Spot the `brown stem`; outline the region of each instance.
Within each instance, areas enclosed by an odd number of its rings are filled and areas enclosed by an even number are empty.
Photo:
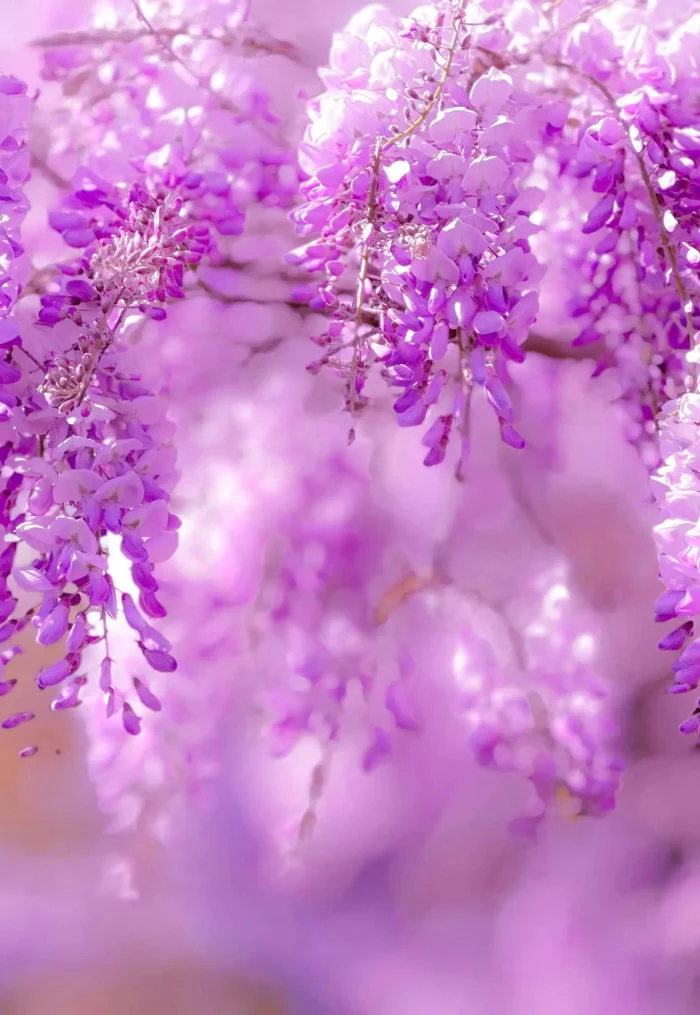
[[[20,345],[17,349],[22,352],[40,369],[42,373],[45,373],[45,366],[30,352],[27,349]]]
[[[214,286],[199,278],[196,286],[216,301],[227,305],[244,304],[248,303],[259,305],[275,305],[286,306],[297,311],[313,313],[306,302],[283,299],[266,299],[244,295],[229,295],[218,292]]]
[[[355,412],[356,392],[356,382],[359,359],[360,328],[363,322],[364,285],[368,275],[371,253],[371,241],[376,211],[377,190],[382,148],[382,138],[377,138],[372,166],[372,172],[368,197],[368,209],[366,222],[368,230],[368,234],[365,239],[356,289],[355,312],[355,332],[349,382],[349,408],[351,416]]]
[[[566,359],[571,360],[583,360],[587,359],[596,360],[601,357],[606,350],[605,342],[599,341],[590,345],[581,347],[573,346],[571,342],[554,339],[536,333],[530,332],[522,347],[525,352],[535,353],[551,359],[560,360]]]
[[[189,24],[183,24],[173,27],[165,26],[157,30],[157,35],[164,40],[170,40],[180,36],[195,41],[205,40],[219,43],[225,47],[239,46],[243,54],[256,54],[279,55],[298,63],[302,63],[299,52],[293,44],[261,33],[245,34],[238,35],[225,29],[218,31],[199,30],[196,36],[192,36]],[[155,34],[152,26],[145,25],[139,29],[110,29],[63,31],[34,40],[31,45],[37,48],[56,48],[81,45],[99,45],[105,43],[116,43],[127,44]]]
[[[589,8],[558,27],[540,41],[535,52],[540,52],[551,41],[558,36],[564,34],[577,25],[585,22],[589,20],[599,12],[611,6],[619,0],[603,0],[595,6]],[[561,4],[557,3],[551,5],[550,10]]]
[[[383,595],[374,612],[373,620],[376,627],[384,624],[392,613],[413,595],[429,588],[437,588],[442,584],[442,580],[436,572],[422,577],[412,572],[393,586]]]
[[[202,83],[198,76],[178,55],[174,50],[165,33],[163,33],[153,25],[143,11],[140,4],[139,0],[131,0],[134,9],[137,17],[145,27],[147,31],[146,34],[150,33],[156,41],[170,58],[181,65],[184,69],[195,81],[199,87]]]
[[[70,190],[70,182],[63,177],[49,165],[45,158],[38,153],[30,144],[30,154],[32,171],[39,173],[60,190]]]

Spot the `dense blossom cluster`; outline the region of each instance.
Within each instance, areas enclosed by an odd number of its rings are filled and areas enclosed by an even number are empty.
[[[563,48],[563,68],[589,85],[573,107],[579,127],[574,148],[562,153],[562,167],[575,179],[590,179],[595,202],[588,212],[583,230],[596,244],[574,252],[573,261],[579,288],[566,309],[581,323],[577,344],[602,343],[605,350],[598,361],[597,372],[615,366],[631,419],[630,438],[644,446],[645,458],[651,468],[659,462],[653,423],[661,405],[684,389],[687,372],[685,354],[691,349],[698,320],[698,232],[697,117],[690,100],[699,66],[690,27],[684,24],[658,36],[647,27],[631,30],[627,23],[608,27],[596,23],[579,29]]]
[[[83,264],[95,287],[79,276],[71,278],[63,295],[49,299],[41,314],[51,322],[65,318],[55,330],[54,349],[46,358],[46,374],[39,360],[27,349],[29,364],[20,396],[15,396],[12,425],[17,438],[7,461],[14,477],[12,498],[7,506],[13,540],[7,551],[12,578],[23,594],[42,599],[30,606],[24,617],[6,623],[5,641],[31,617],[39,646],[62,644],[61,657],[43,668],[36,679],[40,690],[62,686],[51,704],[54,710],[77,707],[86,676],[81,670],[83,650],[98,641],[104,649],[98,684],[105,695],[108,715],[119,709],[127,732],[138,733],[139,720],[127,697],[134,692],[145,706],[159,708],[139,676],[121,690],[112,679],[107,619],[116,615],[119,600],[109,568],[110,542],[119,537],[119,550],[131,563],[131,578],[139,593],[140,609],[153,619],[166,613],[156,594],[159,586],[153,572],[156,561],[167,559],[176,548],[178,519],[167,510],[175,474],[171,424],[166,419],[164,406],[120,360],[120,326],[131,305],[121,283],[116,289],[107,274],[100,281],[93,262]],[[128,623],[137,633],[144,660],[152,669],[169,671],[176,667],[168,643],[144,618],[127,591],[118,595]],[[18,387],[22,380],[18,370],[12,379]]]
[[[347,377],[347,404],[351,412],[366,402],[363,392],[370,367],[376,362],[398,396],[393,406],[400,426],[430,424],[423,436],[426,466],[443,461],[453,428],[461,434],[460,475],[469,447],[469,405],[474,384],[482,385],[498,417],[505,443],[522,448],[508,386],[507,363],[523,361],[522,345],[537,314],[540,268],[530,249],[530,237],[537,229],[530,217],[545,195],[527,183],[538,148],[561,130],[563,105],[544,96],[534,100],[518,91],[511,77],[485,61],[461,5],[440,4],[424,8],[403,24],[369,9],[356,17],[345,34],[336,39],[324,78],[330,89],[313,105],[300,164],[311,176],[301,189],[308,201],[294,214],[301,233],[321,234],[294,255],[311,271],[325,268],[328,281],[311,305],[333,311],[327,332],[317,340],[325,352],[313,367],[331,363]],[[346,303],[338,289],[354,260],[359,261],[356,296]],[[345,71],[360,57],[364,65],[349,77]]]
[[[8,580],[15,560],[17,544],[14,534],[16,511],[24,479],[15,458],[33,450],[37,439],[21,425],[21,397],[15,393],[23,381],[23,373],[15,358],[22,346],[22,340],[12,312],[28,276],[28,264],[21,241],[21,227],[29,206],[24,189],[30,175],[30,164],[26,141],[26,134],[31,105],[25,84],[12,77],[2,76],[0,80],[0,244],[0,345],[4,353],[0,370],[0,403],[2,407],[2,478],[0,482],[0,512],[4,547],[1,555],[0,580],[0,639],[5,644],[25,626],[33,610],[17,616],[18,600]],[[2,722],[2,729],[13,729],[34,719],[32,711],[20,710],[8,715]],[[3,676],[0,686],[0,696],[5,697],[15,688],[17,681]],[[20,650],[17,645],[3,650],[0,657],[3,669]],[[36,750],[35,744],[21,749],[22,756],[31,756]]]
[[[631,415],[630,438],[644,445],[649,466],[658,462],[653,440],[654,418],[660,404],[683,388],[697,304],[697,131],[693,81],[698,77],[692,25],[666,26],[660,36],[614,16],[595,18],[596,7],[568,5],[553,25],[525,4],[486,16],[479,6],[447,2],[423,7],[403,22],[376,8],[367,8],[335,42],[324,78],[329,90],[313,104],[300,162],[311,178],[301,188],[308,201],[294,214],[301,234],[320,234],[296,254],[310,271],[325,271],[326,281],[312,305],[328,308],[333,319],[319,341],[325,352],[312,368],[329,363],[346,376],[348,408],[361,407],[368,370],[374,363],[400,395],[395,405],[400,425],[417,425],[428,416],[426,465],[441,462],[455,420],[467,434],[472,384],[482,385],[499,418],[505,442],[520,448],[524,441],[515,430],[506,364],[523,360],[523,345],[537,314],[542,274],[531,252],[568,262],[574,291],[556,325],[563,330],[573,318],[575,346],[599,346],[598,373],[614,365]],[[342,299],[347,263],[359,266],[356,298]]]
[[[294,57],[294,51],[252,27],[229,5],[210,5],[198,12],[132,4],[114,22],[111,8],[97,13],[94,30],[44,38],[44,76],[61,84],[64,99],[57,113],[60,140],[38,164],[53,179],[68,171],[73,182],[48,221],[79,257],[38,274],[32,286],[41,294],[38,324],[51,329],[51,339],[36,338],[27,353],[32,388],[15,400],[14,439],[12,501],[14,542],[7,549],[9,571],[18,545],[39,556],[11,572],[21,591],[41,596],[41,603],[6,624],[6,640],[31,617],[40,646],[62,645],[61,657],[41,670],[36,682],[41,689],[62,685],[53,709],[75,708],[88,678],[81,671],[83,651],[93,644],[103,646],[96,684],[104,695],[107,718],[119,710],[127,733],[139,734],[141,723],[132,701],[156,712],[162,706],[131,657],[125,667],[110,655],[109,628],[119,613],[133,631],[143,660],[153,671],[172,672],[176,667],[169,640],[149,623],[166,615],[154,569],[176,551],[180,521],[169,507],[175,476],[174,425],[167,419],[167,401],[146,383],[132,349],[146,320],[165,320],[168,304],[183,298],[202,258],[221,264],[226,258],[220,244],[242,232],[248,204],[286,205],[296,189],[293,155],[259,91],[240,109],[229,96],[232,82],[245,91],[240,58],[260,51]],[[28,173],[29,152],[9,135],[7,139],[8,183],[19,184]],[[25,87],[7,78],[8,127],[19,126],[18,99],[26,105]],[[6,233],[15,259],[21,255],[15,226],[27,203],[14,192],[15,208]],[[8,307],[19,291],[19,269],[8,271]],[[127,560],[129,589],[119,589],[113,576]],[[20,382],[20,370],[7,363],[5,383]],[[11,726],[34,717],[24,712],[6,721]],[[203,36],[197,29],[195,13],[210,24]],[[8,346],[19,341],[12,324]],[[16,600],[8,598],[6,621]],[[27,502],[17,500],[22,484]]]

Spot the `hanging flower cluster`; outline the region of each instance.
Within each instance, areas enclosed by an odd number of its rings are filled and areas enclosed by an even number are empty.
[[[17,544],[14,532],[24,478],[15,463],[17,456],[36,449],[36,437],[17,424],[22,415],[20,391],[23,383],[22,356],[22,339],[13,311],[27,278],[28,266],[21,240],[21,227],[30,205],[23,189],[30,177],[30,165],[26,142],[27,124],[32,107],[25,84],[13,77],[1,76],[0,83],[0,345],[2,352],[0,367],[0,414],[2,474],[0,480],[0,523],[2,527],[4,547],[0,559],[0,643],[6,643],[28,623],[33,611],[19,613],[17,596],[8,580],[15,560]],[[35,714],[28,711],[16,711],[2,720],[2,729],[13,729],[32,720]],[[5,697],[15,688],[17,680],[4,678],[0,679],[0,697]],[[0,652],[2,668],[20,651],[16,645]],[[21,756],[30,756],[36,752],[34,744],[20,749]]]
[[[0,282],[0,320],[6,320],[27,276],[27,262],[20,240],[21,224],[28,210],[28,202],[23,190],[30,173],[29,155],[26,144],[26,132],[31,103],[25,84],[14,77],[4,76],[0,78],[0,106],[2,113],[0,151],[0,197],[2,201],[2,216],[0,220],[0,231],[2,264]],[[13,337],[13,324],[3,323],[0,338],[4,341],[9,337]]]
[[[462,448],[456,471],[462,476],[468,447],[469,405],[474,384],[482,385],[499,418],[503,440],[518,448],[525,444],[516,430],[508,363],[521,361],[530,328],[537,327],[539,304],[560,304],[548,318],[596,360],[594,374],[613,369],[628,416],[627,433],[652,471],[661,461],[655,421],[668,398],[662,425],[667,460],[657,478],[667,490],[659,536],[662,546],[661,575],[670,588],[659,618],[692,616],[693,548],[683,541],[693,516],[679,506],[679,491],[694,490],[688,423],[696,366],[695,342],[700,322],[700,143],[697,82],[700,67],[693,23],[674,10],[655,14],[654,25],[640,26],[629,12],[574,2],[553,13],[521,2],[504,11],[452,1],[421,7],[404,21],[379,8],[366,8],[335,40],[324,79],[328,90],[309,107],[310,122],[300,152],[306,202],[293,214],[299,233],[313,237],[292,258],[326,277],[311,305],[329,316],[327,331],[317,339],[324,352],[311,369],[330,364],[346,379],[346,407],[352,412],[366,404],[367,375],[373,365],[400,395],[393,405],[400,425],[429,424],[424,436],[427,466],[443,461],[454,423],[461,420]],[[686,620],[661,646],[678,649],[693,630]],[[548,290],[548,276],[565,278],[568,300]],[[694,657],[692,646],[675,665],[681,675]],[[678,678],[677,691],[697,686],[697,680]],[[354,299],[345,280],[356,275]]]
[[[142,311],[157,319],[166,315],[160,304],[183,294],[183,275],[208,247],[208,231],[182,221],[182,201],[163,187],[150,193],[133,187],[126,209],[88,173],[73,200],[93,209],[89,219],[67,210],[54,215],[54,226],[63,229],[72,246],[86,245],[82,260],[62,266],[61,292],[43,295],[38,324],[53,327],[54,345],[43,366],[32,353],[33,373],[47,371],[38,386],[33,380],[14,416],[16,431],[33,437],[14,448],[11,463],[25,487],[26,507],[13,517],[14,548],[37,555],[13,569],[12,578],[23,592],[41,596],[40,605],[29,608],[40,646],[63,645],[62,656],[38,673],[39,689],[61,687],[51,706],[55,710],[77,707],[87,676],[80,672],[84,647],[100,641],[104,649],[99,678],[109,716],[119,709],[126,732],[138,733],[140,721],[128,698],[133,693],[147,707],[157,707],[144,679],[134,675],[131,687],[116,689],[112,681],[107,618],[116,616],[119,605],[137,636],[144,662],[154,670],[173,671],[176,666],[168,641],[145,620],[165,616],[153,567],[175,552],[179,522],[168,506],[175,477],[172,423],[167,422],[165,405],[129,368],[124,356],[124,326],[133,312]],[[117,549],[131,563],[130,577],[139,594],[140,611],[129,592],[117,592],[110,569],[110,554]],[[103,206],[108,210],[101,219],[94,210]]]
[[[566,311],[580,324],[575,345],[603,345],[595,372],[615,367],[630,416],[629,438],[641,446],[648,466],[658,465],[658,446],[654,438],[655,418],[662,403],[684,390],[687,372],[685,360],[698,324],[698,224],[695,114],[689,99],[699,67],[684,25],[659,38],[646,28],[631,30],[628,25],[594,23],[578,27],[562,48],[561,68],[584,86],[571,111],[578,131],[560,157],[561,170],[575,180],[589,180],[592,199],[582,230],[591,242],[587,247],[570,240],[572,274],[580,281]]]
[[[506,443],[523,446],[514,428],[506,364],[523,360],[523,344],[538,314],[538,290],[548,290],[532,251],[552,260],[565,256],[576,283],[561,323],[576,321],[575,346],[603,346],[596,372],[615,366],[631,416],[630,437],[643,445],[649,466],[659,461],[652,435],[659,404],[683,388],[697,289],[697,218],[693,84],[698,65],[685,24],[668,29],[660,38],[611,15],[609,27],[593,6],[573,5],[553,25],[526,4],[490,14],[454,1],[421,8],[404,22],[372,7],[355,18],[335,42],[324,78],[329,90],[309,107],[311,120],[301,150],[301,165],[311,178],[301,188],[308,201],[294,215],[300,233],[315,235],[293,258],[327,278],[311,305],[331,315],[327,331],[318,339],[325,353],[311,368],[329,364],[346,376],[348,409],[361,408],[368,369],[375,363],[400,396],[394,404],[400,425],[428,423],[426,465],[441,462],[455,420],[468,432],[468,404],[474,382],[482,386],[497,413]],[[356,296],[342,299],[348,266],[357,272]],[[535,234],[550,229],[556,246]]]
[[[454,657],[454,675],[464,696],[465,718],[469,726],[471,742],[479,762],[489,768],[519,772],[531,782],[534,797],[513,827],[523,832],[533,830],[553,804],[561,805],[571,815],[601,815],[613,808],[622,765],[612,748],[617,733],[608,713],[607,688],[594,671],[595,640],[575,618],[570,592],[564,583],[556,580],[543,592],[539,613],[523,625],[521,636],[512,626],[503,635],[506,643],[510,641],[511,657],[504,660],[503,642],[476,637],[460,646]]]
[[[482,386],[499,419],[503,440],[515,448],[523,447],[508,389],[508,363],[523,361],[522,345],[538,310],[537,287],[542,272],[531,251],[530,238],[537,230],[530,217],[545,194],[527,183],[538,146],[562,129],[562,103],[522,94],[511,76],[492,66],[478,43],[489,40],[491,18],[479,35],[460,4],[443,3],[423,8],[403,23],[372,10],[357,16],[335,41],[325,79],[329,90],[311,105],[311,120],[301,150],[301,165],[311,178],[301,186],[306,202],[293,214],[299,231],[315,237],[292,256],[309,271],[325,271],[326,282],[310,305],[331,312],[328,330],[315,341],[325,350],[313,369],[330,363],[347,379],[346,404],[351,413],[366,403],[363,393],[369,370],[375,363],[397,396],[393,406],[400,426],[429,425],[423,436],[426,466],[442,462],[453,430],[460,434],[459,474],[463,473],[469,446],[469,405],[474,384]],[[344,300],[342,287],[349,268],[357,268],[356,296]],[[368,15],[372,16],[373,29],[363,38]],[[361,67],[348,77],[348,65]]]
[[[61,658],[42,669],[36,681],[41,689],[61,687],[51,706],[55,710],[78,706],[86,683],[82,651],[100,643],[99,684],[108,718],[118,711],[128,734],[140,733],[139,705],[157,711],[161,705],[137,666],[114,667],[108,629],[119,613],[133,631],[144,664],[166,674],[177,668],[169,640],[150,623],[166,616],[154,568],[176,551],[180,521],[169,507],[176,474],[173,424],[167,419],[167,400],[143,375],[134,351],[145,322],[165,320],[168,304],[183,298],[202,259],[222,264],[226,256],[217,244],[242,233],[247,205],[285,206],[297,188],[293,157],[261,92],[250,93],[240,69],[243,58],[261,51],[294,59],[294,51],[246,23],[244,12],[206,3],[201,11],[175,11],[169,3],[147,11],[136,3],[126,4],[123,15],[98,10],[92,31],[60,34],[44,40],[44,77],[60,83],[64,97],[58,112],[60,143],[38,162],[54,180],[69,171],[72,186],[48,221],[78,258],[38,274],[33,288],[40,293],[39,325],[51,329],[49,340],[36,339],[26,354],[28,370],[22,395],[13,398],[10,495],[13,541],[7,551],[7,571],[24,594],[41,599],[22,618],[12,617],[15,598],[7,598],[5,641],[31,618],[40,646],[61,645]],[[28,169],[27,150],[7,136],[8,184],[21,182]],[[27,104],[24,86],[5,78],[10,127],[18,125],[17,102]],[[26,206],[19,195],[7,234],[15,259],[21,255],[15,224]],[[5,384],[22,381],[20,369],[7,362]],[[19,291],[16,270],[8,280],[8,307]],[[119,588],[116,578],[127,560],[129,588]],[[242,90],[243,107],[232,101],[231,82]],[[203,36],[195,25],[201,15],[210,26]],[[11,325],[8,346],[20,341]]]

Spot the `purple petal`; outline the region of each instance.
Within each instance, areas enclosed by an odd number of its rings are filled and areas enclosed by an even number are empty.
[[[509,423],[514,422],[514,412],[511,400],[504,386],[500,380],[496,375],[492,374],[488,376],[485,384],[485,388],[487,399],[502,419]]]
[[[160,672],[174,672],[177,668],[177,662],[170,654],[164,651],[148,649],[142,642],[139,642],[139,646],[148,664],[154,669]]]
[[[26,84],[19,79],[11,75],[4,75],[0,77],[0,94],[11,95],[21,95],[25,94],[27,88]]]
[[[427,407],[423,400],[419,400],[404,412],[399,414],[397,418],[398,425],[402,427],[408,427],[420,425],[424,420],[427,413]]]
[[[692,623],[686,623],[672,631],[659,641],[658,645],[659,649],[667,651],[674,651],[681,648],[687,638],[692,632]]]
[[[136,692],[143,705],[153,711],[158,712],[162,710],[162,705],[159,699],[149,688],[144,682],[137,677],[133,677],[133,682]]]
[[[122,710],[122,720],[124,728],[130,735],[137,736],[141,731],[141,720],[133,710],[129,704],[125,703]]]
[[[146,623],[136,606],[131,595],[125,592],[122,596],[122,607],[124,615],[128,625],[135,631],[140,632],[144,629]]]
[[[75,248],[83,248],[89,246],[95,238],[94,232],[90,229],[70,229],[62,233],[64,241],[68,246]]]
[[[441,464],[444,460],[446,453],[446,441],[443,441],[430,448],[423,460],[423,464],[427,467],[431,467]]]
[[[54,587],[51,581],[41,572],[32,567],[16,568],[12,573],[14,580],[23,590],[31,592],[45,592],[54,591]]]
[[[14,714],[3,721],[2,726],[3,729],[13,729],[20,725],[35,719],[35,714],[27,711],[22,711]]]
[[[525,446],[525,440],[514,427],[507,423],[504,423],[501,427],[501,438],[504,443],[515,449],[522,450]]]
[[[111,718],[112,715],[114,715],[116,708],[115,693],[113,687],[108,687],[104,695],[105,713],[107,718]]]
[[[53,644],[63,638],[68,631],[69,615],[69,607],[66,602],[59,602],[42,623],[37,636],[37,643],[43,646],[48,646]]]
[[[417,731],[419,726],[409,702],[405,687],[401,681],[394,681],[389,686],[386,693],[385,702],[387,709],[393,714],[397,727],[409,731]]]
[[[676,607],[683,598],[685,594],[683,590],[668,590],[660,595],[655,603],[655,620],[658,622],[664,622],[676,618]]]
[[[15,621],[11,621],[6,624],[0,626],[0,644],[6,641],[16,633],[17,625]]]
[[[37,686],[41,689],[56,685],[64,680],[70,675],[71,669],[69,662],[64,658],[46,668],[40,672],[36,680]]]
[[[363,758],[362,763],[364,770],[368,772],[374,769],[390,751],[391,747],[391,741],[386,731],[379,727],[374,727],[373,734],[373,741],[365,752]]]
[[[68,653],[73,653],[78,651],[82,646],[85,640],[86,634],[86,617],[84,612],[78,613],[78,615],[71,628],[66,644],[66,649]]]
[[[447,352],[449,343],[449,328],[446,323],[441,323],[435,329],[431,338],[430,355],[433,362],[437,362],[442,359]]]
[[[4,623],[12,614],[16,605],[17,601],[14,597],[8,595],[8,597],[0,601],[0,624]]]
[[[614,209],[615,201],[614,195],[607,194],[597,202],[595,206],[589,212],[585,223],[582,229],[583,234],[589,234],[597,231],[608,221],[612,214]]]
[[[75,230],[83,227],[85,223],[85,219],[83,215],[76,211],[51,211],[48,216],[48,221],[51,228],[62,233],[71,229]]]
[[[21,379],[22,375],[21,370],[12,364],[4,360],[0,360],[0,384],[6,385],[15,383]]]
[[[69,281],[66,285],[66,292],[72,297],[85,301],[90,301],[97,298],[97,292],[89,283],[83,280],[78,279]]]
[[[101,572],[93,572],[90,576],[88,587],[88,592],[90,604],[94,606],[103,605],[108,599],[110,592],[110,587],[106,577]]]
[[[82,703],[79,697],[79,691],[83,683],[83,680],[77,680],[69,686],[63,688],[58,697],[51,702],[51,711],[61,711],[78,707]]]
[[[139,605],[144,613],[148,616],[154,619],[163,619],[167,614],[166,610],[153,593],[142,591],[139,596]]]
[[[152,570],[152,566],[144,563],[134,563],[131,568],[131,572],[134,582],[139,589],[148,592],[157,592],[159,587],[157,581],[153,575]]]
[[[112,685],[111,672],[112,660],[107,656],[102,661],[100,668],[99,687],[103,692],[107,692]]]
[[[481,336],[502,334],[505,330],[505,321],[501,314],[491,310],[489,311],[481,311],[475,315],[473,324],[475,332]]]
[[[145,563],[148,559],[148,552],[142,539],[138,536],[130,534],[123,534],[121,545],[122,552],[126,558],[136,563]]]

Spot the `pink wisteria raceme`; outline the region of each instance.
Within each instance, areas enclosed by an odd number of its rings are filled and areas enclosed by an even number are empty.
[[[522,4],[503,15],[471,5],[444,3],[422,8],[404,22],[369,7],[336,40],[324,78],[329,90],[312,104],[300,162],[311,178],[301,189],[308,200],[294,216],[301,234],[320,234],[293,255],[312,271],[324,270],[327,280],[311,304],[331,313],[331,324],[318,340],[325,352],[311,369],[330,364],[346,378],[349,411],[362,407],[368,371],[374,364],[399,395],[395,407],[400,425],[418,425],[428,417],[426,465],[441,462],[455,422],[461,420],[465,456],[472,385],[482,385],[499,418],[506,443],[523,445],[514,423],[507,364],[521,361],[529,328],[536,319],[542,275],[532,253],[570,260],[573,290],[565,310],[578,323],[574,345],[603,347],[596,370],[617,369],[631,416],[629,438],[643,445],[649,466],[657,464],[652,424],[660,403],[683,388],[697,287],[697,178],[692,155],[696,146],[691,82],[698,69],[686,25],[682,23],[656,37],[620,18],[594,19],[595,7],[568,5],[553,28]],[[347,288],[347,263],[356,264],[358,279],[354,298]],[[553,230],[556,248],[537,235],[544,226]],[[537,210],[547,190],[547,209]]]
[[[522,345],[537,314],[537,285],[542,272],[530,249],[529,237],[538,230],[529,217],[545,195],[527,183],[537,149],[561,129],[566,107],[548,97],[524,97],[508,74],[487,64],[462,5],[441,4],[424,8],[402,23],[385,15],[364,42],[362,35],[373,8],[355,18],[333,45],[330,68],[323,73],[329,90],[310,107],[311,120],[301,150],[301,166],[311,177],[301,188],[307,202],[293,215],[301,234],[320,234],[293,254],[309,271],[325,270],[327,281],[310,305],[333,312],[327,331],[316,340],[324,352],[311,369],[330,364],[346,377],[346,404],[351,413],[366,403],[364,388],[374,364],[395,392],[394,410],[400,426],[428,425],[423,434],[426,466],[442,462],[453,431],[459,435],[458,474],[463,475],[469,451],[469,408],[474,384],[482,386],[498,417],[505,443],[522,448],[509,391],[508,363],[523,361]],[[354,297],[343,299],[342,290],[348,267],[359,267]],[[361,58],[364,64],[350,77],[344,75],[345,63]],[[489,42],[489,20],[478,41]]]
[[[0,428],[4,431],[1,457],[3,467],[0,488],[0,519],[3,529],[4,548],[0,557],[0,641],[6,643],[25,626],[33,611],[17,615],[18,600],[8,580],[15,560],[17,543],[14,533],[15,519],[24,479],[16,461],[36,448],[36,438],[22,427],[22,398],[17,392],[26,381],[18,361],[22,345],[20,331],[11,314],[28,275],[28,261],[21,243],[21,227],[29,207],[24,188],[30,176],[30,165],[25,136],[32,103],[25,84],[13,77],[1,76],[0,81],[0,240],[0,345],[4,353],[0,369]],[[34,712],[23,710],[8,715],[2,722],[2,729],[14,729],[34,719]],[[3,650],[0,658],[3,669],[21,649],[17,645]],[[16,678],[3,678],[0,684],[0,696],[4,697],[16,687]],[[36,750],[35,744],[20,749],[21,756],[32,756]]]
[[[201,259],[222,263],[226,254],[213,241],[241,233],[247,204],[287,204],[297,182],[292,156],[261,93],[248,94],[242,109],[227,94],[233,79],[241,87],[240,57],[260,50],[293,58],[294,51],[241,21],[240,12],[208,8],[209,31],[203,37],[180,12],[174,32],[170,5],[148,15],[137,4],[127,5],[119,25],[43,39],[45,76],[60,83],[67,100],[57,117],[68,116],[60,142],[41,166],[54,179],[77,161],[69,192],[49,215],[50,224],[79,256],[38,275],[33,287],[41,293],[38,325],[52,329],[50,340],[28,354],[35,392],[26,391],[18,432],[31,434],[35,448],[23,445],[17,467],[29,493],[25,513],[15,518],[14,535],[37,557],[12,572],[21,590],[42,596],[23,621],[9,620],[8,637],[31,616],[40,646],[62,645],[61,658],[43,668],[36,681],[41,689],[61,686],[52,709],[75,708],[88,677],[81,671],[83,650],[99,643],[101,660],[95,682],[103,693],[108,718],[118,710],[127,733],[140,733],[140,706],[156,711],[161,707],[143,674],[131,671],[125,680],[110,652],[109,627],[119,613],[132,629],[144,663],[153,670],[171,673],[176,667],[169,640],[150,623],[166,616],[154,567],[176,551],[179,520],[168,506],[176,477],[172,422],[167,421],[167,402],[144,382],[130,352],[143,320],[163,321],[168,303],[184,298]],[[128,561],[129,590],[114,586],[114,557]],[[128,144],[115,146],[114,116],[119,114]],[[19,370],[7,365],[7,383],[20,380]],[[8,95],[22,94],[22,87],[8,79]],[[181,114],[162,95],[171,88]]]

